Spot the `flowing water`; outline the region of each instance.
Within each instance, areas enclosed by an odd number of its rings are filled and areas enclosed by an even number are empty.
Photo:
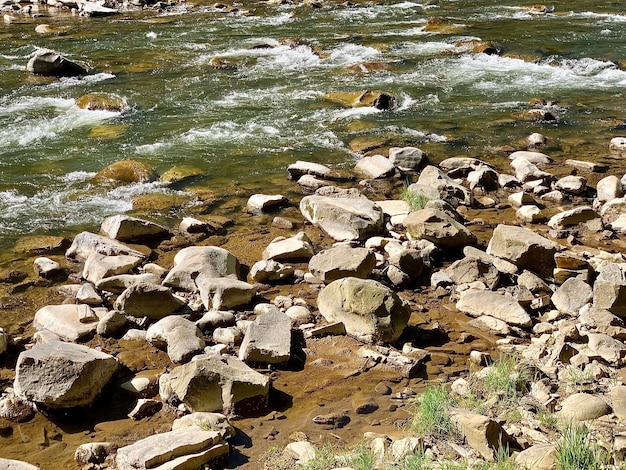
[[[463,154],[500,159],[494,149],[513,144],[535,130],[558,142],[551,154],[557,158],[604,158],[609,141],[623,126],[626,77],[623,42],[626,31],[624,3],[593,0],[554,3],[552,13],[538,15],[510,0],[495,3],[484,0],[435,1],[423,4],[411,1],[386,0],[354,4],[320,3],[321,9],[298,2],[277,7],[254,1],[233,8],[199,3],[160,13],[128,13],[104,19],[73,17],[42,8],[43,17],[21,17],[22,23],[0,26],[0,247],[9,247],[21,234],[68,232],[97,224],[104,216],[130,210],[134,195],[178,192],[160,183],[128,185],[112,189],[92,185],[91,178],[99,170],[119,159],[135,159],[148,162],[160,172],[182,164],[199,168],[206,175],[193,183],[226,193],[241,183],[260,189],[285,176],[286,165],[302,159],[351,168],[358,157],[353,144],[371,139],[381,145],[421,145],[435,158]],[[84,78],[53,79],[31,76],[23,68],[37,47],[48,47],[89,66],[93,73]],[[346,109],[323,100],[325,93],[374,89],[392,92],[399,100],[391,112],[368,108]],[[74,100],[91,91],[122,96],[130,106],[122,113],[81,110]],[[556,116],[556,122],[527,122],[515,117],[516,112],[541,107]],[[499,55],[477,54],[461,42],[475,39],[492,42],[503,52]],[[43,23],[72,28],[64,35],[39,35],[34,26]],[[443,31],[427,31],[427,21],[434,16],[448,20]],[[231,66],[217,69],[210,62],[215,57]],[[533,97],[545,100],[544,105],[528,104]],[[364,63],[370,72],[354,69]]]

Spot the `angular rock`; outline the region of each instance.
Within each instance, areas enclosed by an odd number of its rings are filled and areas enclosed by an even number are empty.
[[[578,195],[582,194],[585,189],[587,181],[586,178],[579,176],[569,175],[558,180],[555,185],[555,189],[571,194]]]
[[[466,258],[477,259],[486,264],[492,264],[501,274],[508,275],[513,275],[517,273],[518,269],[514,264],[500,258],[491,255],[472,246],[467,246],[462,250]]]
[[[171,235],[167,228],[149,221],[124,215],[115,215],[106,218],[101,225],[100,232],[104,235],[112,239],[123,241],[136,241],[165,238]]]
[[[133,160],[124,160],[113,163],[96,174],[93,180],[97,183],[108,183],[112,182],[124,184],[141,183],[146,183],[155,181],[158,176],[155,170],[149,164]]]
[[[147,331],[146,340],[158,348],[166,347],[168,356],[175,363],[181,363],[189,361],[193,356],[202,352],[205,346],[205,342],[202,333],[193,322],[179,316],[168,316],[158,321],[150,326]]]
[[[71,61],[54,51],[46,49],[38,49],[27,63],[26,70],[31,73],[43,75],[61,77],[65,76],[68,77],[86,75],[88,70],[76,63]]]
[[[401,248],[401,249],[390,252],[388,260],[390,264],[399,268],[402,272],[411,277],[415,278],[421,275],[424,269],[424,255],[422,251],[414,249]],[[353,276],[357,278],[362,276]]]
[[[96,284],[103,279],[107,277],[124,274],[128,273],[142,262],[142,258],[128,255],[119,255],[111,256],[103,255],[94,251],[88,257],[85,262],[82,274],[83,278],[94,284]]]
[[[548,221],[548,226],[556,230],[561,230],[571,226],[586,222],[598,217],[598,216],[591,206],[579,206],[555,215]]]
[[[376,281],[353,278],[338,279],[326,286],[318,295],[318,307],[320,312],[329,323],[338,322],[343,322],[347,333],[351,336],[366,342],[372,342],[379,341],[392,342],[398,339],[407,324],[410,313],[406,304],[390,289]]]
[[[464,437],[469,445],[488,461],[493,461],[500,448],[506,452],[514,443],[513,440],[502,427],[501,425],[485,416],[462,409],[454,409],[450,411],[450,419]]]
[[[370,156],[362,157],[357,163],[354,169],[370,178],[376,179],[379,178],[384,178],[393,175],[395,172],[395,166],[389,159],[381,155]]]
[[[599,180],[596,187],[597,195],[597,199],[601,202],[606,202],[614,199],[624,197],[624,191],[620,180],[616,175],[611,175]]]
[[[585,282],[577,278],[568,278],[555,292],[551,298],[552,302],[559,311],[575,316],[579,313],[581,308],[592,300],[593,296],[593,292],[591,286]]]
[[[134,408],[128,413],[128,417],[133,420],[140,420],[144,418],[152,416],[157,413],[161,410],[163,406],[162,402],[154,399],[140,398]]]
[[[211,331],[219,327],[229,326],[235,324],[235,316],[232,312],[226,311],[222,311],[212,310],[207,312],[196,322],[196,326],[203,331]]]
[[[409,186],[408,190],[418,194],[422,194],[430,199],[442,199],[449,202],[455,207],[459,203],[467,205],[471,205],[473,200],[472,193],[466,188],[452,180],[445,172],[434,166],[427,166],[421,172],[417,182]]]
[[[390,162],[397,166],[400,170],[407,171],[417,170],[426,158],[424,152],[417,148],[413,147],[405,147],[401,148],[395,147],[389,148],[389,158]]]
[[[498,285],[500,278],[499,272],[493,264],[485,262],[477,258],[466,257],[453,263],[445,271],[451,280],[458,285],[479,281],[484,283],[489,289],[493,289]]]
[[[365,279],[370,275],[376,264],[376,258],[367,248],[351,248],[350,246],[340,245],[321,252],[313,256],[309,262],[309,269],[314,276],[328,284],[331,282],[344,277],[355,277]]]
[[[626,317],[626,281],[605,280],[598,277],[595,282],[593,288],[593,307],[605,309],[616,315],[622,317]]]
[[[622,365],[626,356],[626,347],[623,342],[605,334],[588,333],[588,349],[585,353],[592,358],[599,358],[605,361],[610,365],[616,367]]]
[[[21,398],[55,409],[88,406],[97,398],[103,388],[110,380],[118,369],[118,364],[115,358],[109,355],[81,345],[61,342],[51,342],[42,344],[38,344],[20,354],[17,361],[14,388],[16,395]]]
[[[93,442],[81,445],[75,450],[74,458],[77,462],[83,465],[90,464],[101,464],[105,462],[108,457],[114,455],[117,447],[114,443],[108,442]]]
[[[288,202],[287,198],[281,195],[274,195],[254,194],[248,199],[246,207],[246,211],[253,213],[259,213],[265,211],[274,209],[284,205]]]
[[[93,285],[89,283],[86,283],[81,286],[76,295],[76,300],[80,303],[86,304],[93,307],[101,305],[103,301],[102,297],[98,294]]]
[[[472,320],[467,324],[470,326],[481,330],[490,332],[492,334],[503,336],[510,335],[511,330],[506,322],[488,315],[482,315]]]
[[[256,263],[251,267],[249,276],[251,280],[258,283],[279,282],[289,279],[294,275],[294,268],[290,266],[287,266],[273,260],[263,260]]]
[[[525,159],[529,162],[536,165],[545,165],[550,163],[554,160],[547,155],[540,152],[532,151],[517,151],[510,154],[509,157],[510,161],[520,157]]]
[[[363,240],[380,232],[383,224],[383,214],[381,209],[373,202],[365,198],[332,197],[316,195],[304,197],[300,203],[300,210],[303,216],[310,222],[318,226],[331,237],[338,241]]]
[[[2,355],[6,351],[8,347],[9,337],[1,327],[0,330],[0,355]]]
[[[511,325],[518,326],[525,328],[532,326],[531,318],[524,308],[513,298],[496,292],[488,291],[469,290],[462,293],[460,300],[456,304],[457,309],[470,315],[478,317],[484,315],[488,315],[506,322]]]
[[[289,165],[287,169],[292,180],[296,180],[305,175],[309,175],[319,177],[325,179],[332,179],[333,171],[329,167],[315,163],[303,161],[297,161],[293,164]]]
[[[531,468],[534,470],[555,470],[557,467],[557,447],[553,444],[536,444],[519,453],[515,458],[515,462],[522,468]]]
[[[203,303],[206,309],[211,310],[228,309],[232,308],[243,307],[250,304],[256,293],[256,287],[246,282],[230,278],[215,278],[201,274],[196,279],[196,283]]]
[[[144,254],[118,241],[99,235],[88,232],[82,232],[74,238],[71,246],[66,252],[66,258],[74,258],[80,261],[85,261],[91,253],[96,252],[102,255],[110,256],[125,255],[131,256],[143,259],[146,258]]]
[[[158,274],[148,273],[144,273],[142,274],[124,274],[107,277],[97,282],[96,285],[97,289],[118,294],[120,294],[130,287],[137,284],[148,284],[161,285],[161,278]]]
[[[487,247],[487,253],[508,260],[522,269],[527,269],[534,272],[543,277],[550,277],[555,266],[554,255],[563,249],[561,245],[545,238],[529,229],[525,228],[500,224],[495,229]]]
[[[239,351],[239,359],[247,363],[283,364],[289,361],[291,350],[291,320],[287,315],[275,309],[273,309],[259,316],[250,324],[245,335]]]
[[[185,301],[174,295],[170,289],[163,286],[145,283],[138,283],[130,286],[118,297],[115,303],[115,308],[130,316],[140,317],[144,316],[152,320],[158,320],[172,314],[185,305]]]
[[[404,222],[407,232],[411,238],[418,240],[425,239],[445,249],[451,249],[460,250],[469,245],[475,245],[477,241],[476,236],[470,232],[467,228],[443,212],[435,209],[423,209],[421,210],[412,212],[405,218]]]
[[[201,273],[206,277],[211,277],[218,278],[225,277],[237,279],[239,272],[239,262],[237,258],[225,249],[213,246],[193,246],[181,249],[174,258],[174,266],[170,271],[163,281],[163,285],[178,288],[184,290],[193,292],[197,291],[197,286],[195,280]]]
[[[226,416],[220,413],[206,412],[195,412],[176,419],[172,424],[172,430],[188,427],[193,427],[220,433],[223,439],[227,439],[234,438],[237,432],[235,428],[231,425]]]
[[[96,333],[102,336],[115,336],[123,330],[127,323],[126,316],[121,312],[114,310],[112,310],[100,316],[96,330]]]
[[[182,402],[191,412],[204,411],[231,411],[242,415],[265,410],[267,404],[269,389],[269,379],[263,375],[253,370],[237,358],[224,356],[196,360],[175,368],[169,373],[162,376],[160,382],[160,395],[169,402]]]
[[[199,468],[204,465],[217,461],[223,465],[228,457],[228,446],[221,443],[222,439],[220,433],[213,431],[205,431],[189,427],[149,436],[130,445],[118,449],[116,456],[116,468],[120,470],[161,469],[186,469]],[[195,456],[184,466],[178,466],[182,464],[178,459]],[[223,468],[216,466],[211,468]]]
[[[61,271],[61,267],[59,263],[48,258],[40,257],[35,259],[33,263],[34,269],[37,274],[42,277],[45,278],[53,276]]]
[[[0,458],[0,468],[3,470],[40,470],[40,467],[21,461],[10,459]]]
[[[49,331],[65,341],[74,342],[84,339],[92,335],[96,330],[98,323],[98,318],[90,307],[86,305],[82,305],[64,304],[65,305],[54,305],[43,307],[36,312],[33,322],[35,328]]]
[[[516,216],[519,221],[525,223],[539,223],[545,221],[546,217],[538,207],[533,205],[528,205],[526,206],[521,206],[516,212]]]
[[[278,237],[271,242],[262,253],[263,260],[288,260],[297,261],[310,258],[315,254],[314,249],[309,239],[304,232],[299,232],[298,234],[290,238]]]
[[[329,93],[323,96],[326,100],[347,107],[372,107],[383,110],[392,109],[396,104],[396,99],[392,94],[380,91],[372,90],[363,90],[365,91],[349,92],[343,92]]]
[[[570,421],[585,421],[599,418],[610,413],[611,409],[604,399],[587,393],[576,393],[566,398],[562,403],[562,408],[558,414],[560,418]]]

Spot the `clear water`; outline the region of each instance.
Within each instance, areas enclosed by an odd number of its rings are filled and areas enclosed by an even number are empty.
[[[321,9],[303,5],[268,6],[259,2],[247,3],[232,13],[200,3],[165,14],[131,13],[105,19],[53,15],[0,26],[0,247],[12,245],[16,237],[29,233],[58,233],[97,223],[106,215],[131,210],[133,195],[174,191],[156,183],[107,189],[89,183],[94,173],[118,159],[138,159],[152,164],[160,173],[180,163],[200,168],[207,174],[199,183],[222,193],[241,183],[262,189],[270,181],[286,177],[285,167],[299,158],[351,168],[358,157],[348,145],[355,138],[374,137],[393,145],[419,145],[436,158],[464,154],[498,160],[494,147],[513,145],[531,132],[542,132],[558,144],[550,155],[559,159],[572,158],[603,159],[610,138],[623,132],[626,77],[623,39],[626,33],[626,13],[621,2],[597,1],[555,2],[553,14],[535,16],[512,0],[495,3],[484,0],[435,1],[426,3],[386,0],[348,5],[326,2]],[[89,65],[95,73],[83,79],[48,79],[28,75],[23,68],[37,47],[47,47]],[[389,112],[370,108],[346,109],[324,101],[324,93],[376,89],[396,94],[399,107]],[[105,92],[125,97],[131,108],[123,113],[85,111],[76,106],[75,99],[88,92]],[[512,115],[528,108],[531,98],[546,99],[546,108],[559,118],[556,123],[521,122]],[[503,50],[500,56],[477,55],[455,44],[468,39],[491,41]],[[423,31],[430,17],[448,18],[457,28],[446,33]],[[73,27],[69,35],[43,36],[33,31],[38,23]],[[368,62],[386,63],[386,69],[371,73],[355,73],[347,67]],[[120,126],[116,137],[97,137],[89,133],[101,126]],[[208,62],[215,57],[233,64],[231,69],[214,69]]]

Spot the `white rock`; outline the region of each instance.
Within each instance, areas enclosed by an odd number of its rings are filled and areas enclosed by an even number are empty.
[[[366,175],[367,177],[375,179],[380,178],[385,178],[395,173],[395,165],[387,158],[381,155],[374,155],[372,156],[367,156],[360,159],[357,163],[355,169],[359,172]]]
[[[35,271],[38,275],[45,278],[59,272],[62,269],[59,263],[48,258],[40,257],[36,258],[33,264]]]

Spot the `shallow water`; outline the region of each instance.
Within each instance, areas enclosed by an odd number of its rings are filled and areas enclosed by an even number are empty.
[[[436,159],[466,153],[496,161],[504,156],[493,149],[516,143],[531,132],[538,131],[553,139],[552,157],[603,159],[610,138],[623,132],[623,90],[626,83],[622,50],[626,19],[621,2],[555,2],[553,14],[535,15],[514,1],[490,2],[483,0],[438,1],[423,3],[390,0],[347,5],[328,3],[319,9],[299,4],[274,6],[252,1],[231,12],[199,3],[164,13],[129,13],[106,19],[69,17],[46,9],[42,18],[23,17],[24,24],[3,25],[0,36],[0,247],[8,247],[22,234],[67,232],[96,225],[106,215],[131,210],[135,195],[175,191],[157,183],[111,188],[94,187],[89,180],[97,171],[116,160],[133,158],[151,163],[161,174],[174,165],[185,164],[200,168],[206,176],[193,182],[219,192],[229,192],[235,185],[270,193],[277,181],[286,177],[285,167],[299,158],[351,168],[358,157],[349,147],[352,140],[368,136],[388,145],[418,145]],[[30,76],[23,69],[36,47],[48,47],[89,66],[94,73],[82,79],[52,79]],[[326,92],[378,89],[394,93],[399,105],[390,112],[369,108],[345,109],[322,100]],[[81,110],[74,100],[87,92],[106,92],[126,98],[130,108],[122,113]],[[513,114],[532,108],[531,98],[543,98],[558,122],[522,122]],[[501,56],[475,54],[458,42],[470,39],[489,41],[501,48]],[[73,27],[68,35],[44,36],[33,31],[38,23]],[[430,17],[448,18],[451,28],[441,33],[423,31]],[[356,73],[347,67],[367,63],[385,63],[370,73]],[[214,57],[232,64],[228,69],[216,69],[208,63]]]

